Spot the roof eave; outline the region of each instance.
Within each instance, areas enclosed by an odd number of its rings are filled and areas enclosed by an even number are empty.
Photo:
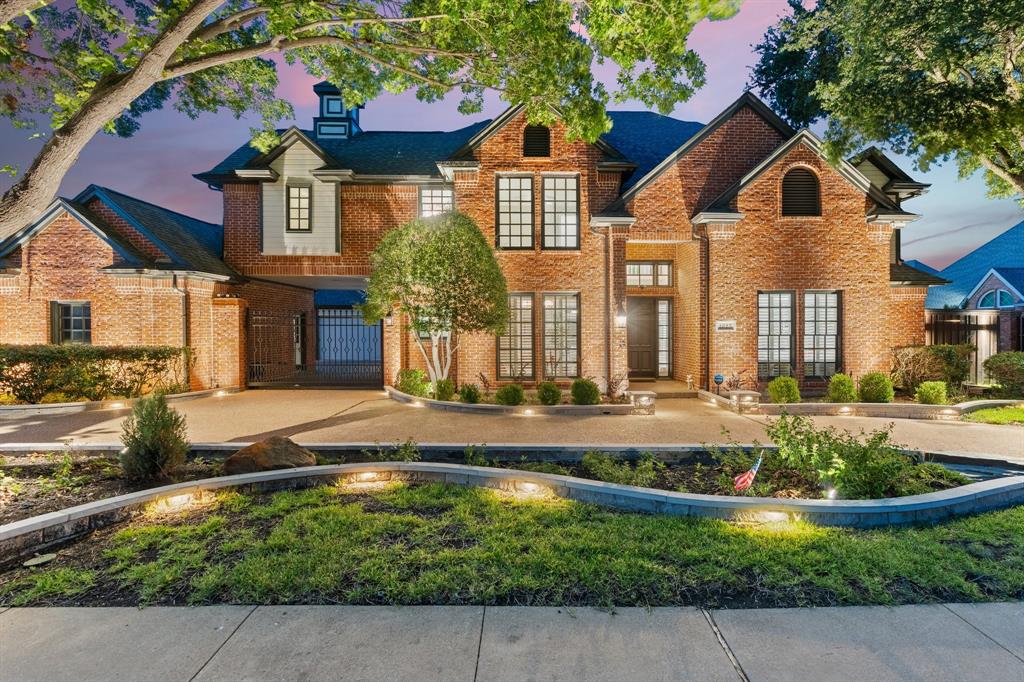
[[[265,168],[244,168],[235,170],[234,175],[243,179],[252,179],[271,182],[276,181],[279,177],[279,173],[271,168],[267,167]]]
[[[140,275],[151,278],[162,278],[177,275],[205,279],[217,282],[227,282],[233,280],[232,276],[210,273],[196,270],[182,269],[140,268],[108,267],[100,269],[105,274],[122,276],[133,275]]]
[[[594,227],[631,226],[635,224],[637,220],[635,216],[604,216],[596,215],[591,217],[589,224],[590,227]]]
[[[693,216],[690,223],[697,224],[734,224],[740,221],[744,218],[744,214],[740,212],[710,211],[702,211]]]

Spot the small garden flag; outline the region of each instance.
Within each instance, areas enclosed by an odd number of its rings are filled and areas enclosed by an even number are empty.
[[[736,491],[740,491],[748,489],[752,484],[762,462],[763,456],[763,452],[758,458],[751,469],[735,478],[734,481]]]

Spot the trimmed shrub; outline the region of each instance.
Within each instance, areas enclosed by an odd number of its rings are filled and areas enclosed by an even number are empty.
[[[831,377],[826,394],[826,401],[832,403],[842,403],[855,402],[857,399],[857,393],[854,381],[847,374],[837,373]]]
[[[406,394],[418,397],[426,397],[430,384],[425,371],[420,369],[400,369],[396,376],[395,389]]]
[[[859,401],[867,403],[889,403],[893,401],[895,394],[892,382],[885,374],[878,372],[871,372],[862,376],[859,381]]]
[[[1016,351],[1006,351],[990,356],[984,363],[984,368],[989,377],[999,385],[1001,394],[1008,396],[1024,396],[1024,352]]]
[[[971,357],[975,350],[975,346],[968,344],[940,344],[927,347],[937,364],[937,379],[941,379],[949,387],[958,387],[969,379],[971,367]]]
[[[7,393],[0,393],[0,406],[7,405],[14,405],[18,402],[14,395]]]
[[[537,396],[540,403],[544,405],[556,405],[560,403],[562,398],[562,391],[555,383],[546,381],[539,384],[537,390]]]
[[[495,397],[496,402],[502,405],[513,406],[519,405],[523,403],[525,399],[524,390],[522,384],[514,383],[500,387],[496,392]]]
[[[437,400],[446,401],[451,401],[455,394],[455,384],[453,380],[449,378],[437,381],[436,383],[434,392],[434,396]]]
[[[931,405],[942,405],[947,403],[947,387],[945,382],[941,381],[927,381],[921,383],[918,387],[915,396],[917,403]]]
[[[164,477],[183,463],[189,448],[185,418],[168,405],[164,397],[158,395],[141,399],[135,405],[130,416],[125,420],[122,430],[122,441],[124,448],[120,455],[120,462],[126,477],[133,479],[148,479]]]
[[[459,389],[458,393],[461,402],[469,404],[475,404],[480,402],[481,394],[479,387],[475,384],[469,383],[467,384],[463,384]]]
[[[188,373],[189,355],[187,349],[168,346],[98,346],[79,344],[58,345],[0,345],[0,391],[12,394],[21,403],[39,403],[47,393],[60,392],[75,399],[100,400],[110,396],[138,397],[149,391],[157,391],[163,384],[181,384]]]
[[[601,393],[596,383],[589,379],[580,378],[573,381],[570,391],[572,398],[572,402],[577,405],[595,405],[600,403],[601,399]]]
[[[787,376],[778,376],[768,383],[767,390],[772,403],[796,403],[800,402],[801,398],[797,382],[793,377]]]

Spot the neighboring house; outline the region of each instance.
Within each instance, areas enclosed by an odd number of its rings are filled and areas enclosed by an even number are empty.
[[[368,328],[355,308],[370,271],[370,254],[385,232],[413,218],[456,209],[473,217],[492,245],[509,284],[511,317],[506,335],[462,338],[454,374],[457,382],[562,381],[591,376],[604,386],[632,379],[667,377],[709,387],[715,374],[794,375],[805,385],[818,385],[838,370],[856,375],[889,368],[892,347],[924,342],[924,301],[929,287],[946,281],[901,261],[899,229],[917,216],[902,209],[902,202],[926,191],[875,148],[835,168],[825,160],[820,142],[810,131],[795,131],[747,92],[706,126],[645,112],[610,112],[615,127],[594,144],[566,140],[564,128],[527,125],[522,108],[514,106],[495,119],[449,132],[363,132],[358,109],[345,109],[337,89],[323,82],[315,87],[321,106],[310,130],[280,130],[280,145],[264,154],[245,144],[198,178],[224,195],[224,230],[99,188],[53,206],[47,216],[0,246],[6,269],[0,271],[0,342],[70,341],[40,306],[22,331],[9,331],[20,301],[53,301],[52,305],[90,301],[92,342],[152,342],[155,338],[196,346],[198,362],[214,368],[195,378],[196,385],[229,385],[225,366],[235,362],[239,383],[367,385],[390,383],[398,369],[422,363],[411,339],[398,319]],[[84,261],[72,287],[58,286],[57,261],[76,252],[75,241],[101,252]],[[187,302],[177,316],[147,313],[161,286]],[[147,215],[107,213],[105,204],[148,206]],[[192,304],[213,309],[209,334],[190,311]],[[114,329],[130,318],[148,331],[129,334]],[[47,239],[49,221],[67,233],[60,240]],[[130,300],[121,278],[134,276]],[[204,350],[210,333],[220,336]]]
[[[983,362],[994,353],[1009,350],[1024,350],[1024,220],[948,266],[938,274],[949,284],[931,288],[926,300],[928,343],[971,343],[978,347],[971,380],[984,381]]]

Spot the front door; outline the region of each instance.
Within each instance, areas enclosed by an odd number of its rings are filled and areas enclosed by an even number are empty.
[[[641,297],[627,297],[627,339],[629,376],[634,377],[655,376],[656,370],[657,344],[657,318],[655,312],[655,305],[656,299]]]

